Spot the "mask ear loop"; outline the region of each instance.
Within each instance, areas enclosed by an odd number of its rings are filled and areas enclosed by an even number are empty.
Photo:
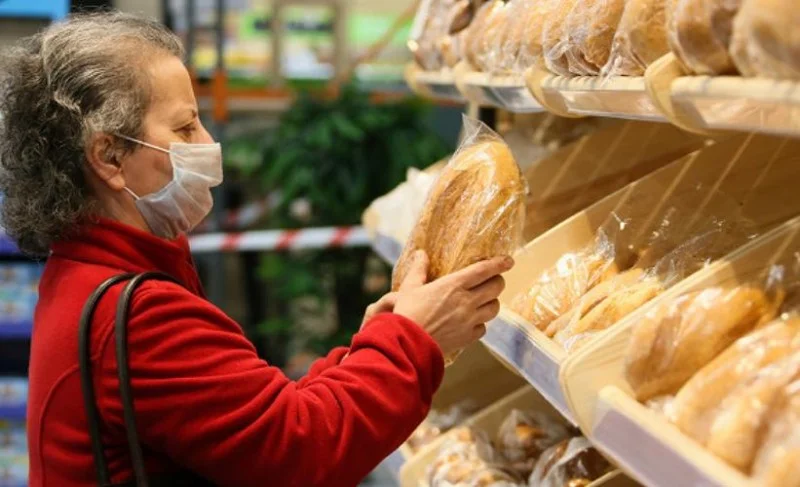
[[[129,193],[135,200],[139,200],[140,198],[139,196],[126,186],[123,189]]]
[[[157,146],[137,139],[123,135],[123,134],[116,133],[115,135],[126,140],[137,143],[144,146],[169,154],[171,153],[171,151]]]

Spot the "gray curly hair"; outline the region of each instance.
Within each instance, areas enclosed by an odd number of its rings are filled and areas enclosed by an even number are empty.
[[[0,182],[3,200],[0,218],[7,233],[15,240],[22,251],[32,255],[46,255],[53,242],[69,236],[79,222],[93,213],[93,199],[85,177],[85,145],[95,133],[120,133],[141,137],[143,118],[150,102],[149,78],[144,68],[149,57],[160,51],[180,57],[184,54],[179,39],[159,23],[134,15],[109,12],[74,16],[20,42],[0,55]],[[134,148],[131,142],[119,140],[115,151],[128,152]]]

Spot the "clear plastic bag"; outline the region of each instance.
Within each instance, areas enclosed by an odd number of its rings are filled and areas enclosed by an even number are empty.
[[[435,71],[443,68],[443,62],[439,48],[439,40],[445,35],[448,27],[446,22],[448,5],[445,0],[422,0],[414,19],[408,44],[417,65],[426,71]]]
[[[429,487],[473,487],[499,487],[520,485],[514,475],[502,468],[502,458],[498,455],[493,446],[484,433],[463,427],[454,430],[447,442],[442,446],[435,460],[428,468],[426,476]]]
[[[558,6],[558,2],[554,0],[533,0],[532,4],[524,14],[525,22],[524,20],[525,28],[518,62],[519,68],[523,70],[533,66],[539,69],[546,69],[543,44],[543,33],[545,25],[553,10]]]
[[[529,487],[583,487],[610,471],[611,466],[608,462],[591,444],[585,437],[577,437],[561,442],[544,452],[539,459],[534,470],[529,479]]]
[[[797,28],[800,23],[800,11],[795,0],[742,0],[741,8],[734,20],[733,35],[730,48],[730,53],[735,65],[744,76],[757,76],[778,79],[787,79],[796,80],[800,79],[800,38]]]
[[[563,423],[549,415],[539,411],[523,411],[515,409],[508,416],[500,426],[496,442],[498,452],[507,463],[509,469],[526,478],[530,475],[538,459],[544,451],[559,442],[569,437],[569,430]]]
[[[491,61],[490,57],[494,46],[494,39],[490,34],[497,33],[497,29],[502,28],[502,24],[503,12],[507,5],[500,0],[491,0],[480,7],[468,29],[467,41],[464,54],[466,59],[475,71],[485,70],[488,65]]]
[[[611,50],[612,42],[624,9],[626,0],[576,0],[567,17],[564,35],[566,40],[565,53],[568,62],[569,70],[572,74],[582,76],[591,76],[598,75],[603,66],[608,62]]]
[[[600,282],[616,274],[617,268],[614,259],[614,246],[604,233],[600,232],[595,243],[582,250],[564,254],[553,267],[535,279],[529,289],[512,298],[510,308],[536,327],[552,337],[557,330],[550,328],[551,324],[574,306],[584,294]]]
[[[468,135],[432,187],[421,216],[412,233],[394,270],[393,289],[397,290],[405,277],[412,262],[414,253],[420,249],[426,251],[430,262],[427,278],[431,281],[475,263],[500,255],[511,255],[520,245],[524,228],[527,185],[510,150],[500,137],[482,123],[465,118],[465,131]]]
[[[665,5],[668,0],[627,0],[625,7],[612,43],[611,53],[607,63],[600,72],[603,77],[619,76],[642,76],[648,66],[670,51],[666,33]]]
[[[508,12],[506,24],[497,37],[495,48],[496,55],[494,65],[490,67],[490,71],[497,74],[520,73],[524,70],[520,65],[521,50],[529,25],[527,15],[537,0],[512,0],[507,7]]]
[[[740,0],[668,0],[667,19],[667,37],[671,49],[686,68],[692,73],[708,75],[736,73],[736,69],[728,52],[731,39],[733,19],[739,8]]]
[[[800,427],[800,377],[795,376],[792,381],[781,389],[767,412],[769,423],[752,468],[752,476],[756,484],[765,487],[800,487]]]
[[[544,20],[542,31],[542,48],[544,55],[544,63],[548,71],[563,76],[570,76],[572,75],[569,69],[569,61],[566,55],[569,47],[569,40],[567,34],[567,20],[570,13],[579,0],[542,0],[553,2],[554,5]]]
[[[651,309],[633,329],[625,357],[625,375],[638,400],[645,401],[660,395],[676,393],[692,375],[711,361],[737,339],[743,336],[774,318],[782,302],[784,294],[778,282],[766,285],[740,285],[732,287],[713,287],[685,294]]]
[[[431,442],[442,434],[448,431],[461,423],[478,410],[477,404],[470,400],[466,400],[455,404],[448,408],[442,411],[432,410],[407,441],[408,446],[415,452]]]
[[[668,417],[678,428],[704,446],[710,447],[724,458],[743,470],[747,470],[755,454],[758,431],[765,419],[763,402],[769,402],[782,381],[786,381],[786,372],[796,372],[798,365],[798,347],[800,343],[800,319],[776,321],[739,339],[692,377],[678,392],[668,411]]]

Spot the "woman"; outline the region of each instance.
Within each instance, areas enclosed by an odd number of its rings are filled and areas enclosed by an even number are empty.
[[[148,281],[133,294],[127,340],[135,416],[148,476],[165,478],[187,470],[217,485],[346,486],[354,485],[407,437],[426,414],[443,373],[443,357],[481,337],[484,323],[495,316],[503,281],[499,274],[511,268],[510,258],[496,258],[426,285],[426,258],[421,256],[399,292],[385,297],[366,311],[365,322],[348,349],[337,349],[315,364],[306,378],[294,383],[259,358],[237,324],[204,298],[184,235],[209,212],[212,202],[209,189],[222,181],[221,152],[199,121],[190,79],[181,61],[180,41],[158,24],[133,16],[114,13],[77,17],[51,27],[7,52],[0,65],[5,72],[0,83],[0,189],[4,195],[3,226],[25,252],[49,256],[41,282],[31,350],[28,426],[31,486],[89,486],[97,483],[78,366],[78,321],[87,298],[107,278],[129,272],[162,271],[179,282]],[[112,482],[130,482],[132,474],[114,350],[114,308],[123,286],[116,285],[99,302],[89,334],[89,367],[100,424],[101,457],[107,461]]]

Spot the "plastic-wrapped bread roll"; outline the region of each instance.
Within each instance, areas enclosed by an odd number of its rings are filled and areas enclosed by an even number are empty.
[[[702,445],[708,445],[713,426],[725,404],[724,402],[736,388],[763,368],[781,361],[796,352],[798,329],[798,321],[784,322],[780,321],[771,324],[740,339],[695,374],[680,390],[669,408],[668,417],[679,429]]]
[[[569,62],[566,55],[568,48],[568,41],[566,33],[567,19],[573,7],[579,0],[542,0],[553,2],[555,5],[544,20],[542,31],[542,46],[544,57],[544,62],[547,69],[553,73],[564,76],[572,76],[569,67]]]
[[[769,413],[769,426],[755,460],[752,470],[752,476],[756,484],[765,487],[800,487],[800,427],[800,382],[800,377],[795,377],[794,381],[781,390],[778,398],[772,404]]]
[[[493,18],[505,5],[501,0],[493,0],[482,5],[476,14],[468,29],[467,41],[464,47],[464,57],[475,70],[480,69],[481,65],[484,61],[485,54],[491,45],[490,39],[486,38],[485,34],[490,25]]]
[[[499,429],[496,443],[498,451],[501,455],[503,460],[508,463],[508,467],[516,473],[526,477],[531,473],[539,456],[546,450],[569,436],[569,430],[564,424],[552,417],[539,411],[523,411],[514,409],[503,422]]]
[[[736,66],[743,75],[796,80],[800,79],[800,33],[797,28],[800,23],[800,10],[795,0],[742,0],[741,8],[734,21],[733,37],[731,42],[730,53]]]
[[[498,66],[501,56],[501,47],[499,42],[503,37],[503,33],[508,30],[509,16],[511,9],[511,3],[500,3],[488,19],[482,34],[482,38],[479,44],[479,48],[476,54],[476,67],[485,72],[494,72],[498,70]]]
[[[566,51],[570,72],[580,76],[595,75],[599,74],[601,69],[608,61],[614,36],[625,6],[625,0],[576,0],[566,20],[565,35],[567,40]]]
[[[740,286],[729,290],[717,287],[683,295],[669,302],[663,303],[646,314],[643,320],[633,328],[625,359],[625,375],[638,400],[643,402],[660,395],[675,393],[694,373],[707,364],[735,340],[774,318],[782,301],[781,292],[775,297],[770,297],[760,288],[749,286]]]
[[[501,29],[497,36],[496,48],[496,60],[493,69],[498,72],[505,73],[519,71],[519,61],[521,48],[525,34],[528,29],[527,14],[536,0],[512,0],[507,7],[507,18],[505,26]]]
[[[669,52],[669,47],[666,33],[665,0],[627,0],[622,17],[619,23],[613,40],[610,58],[602,71],[602,76],[642,76],[648,66],[662,56]]]
[[[604,299],[573,325],[567,327],[558,333],[554,338],[569,351],[576,349],[595,333],[605,330],[661,293],[664,289],[661,283],[656,279],[648,278],[615,292]]]
[[[524,19],[523,24],[525,26],[518,60],[520,69],[526,69],[530,67],[535,67],[539,69],[546,69],[542,41],[542,37],[545,20],[557,4],[551,0],[532,0],[530,7],[523,13]]]
[[[607,460],[596,450],[586,438],[581,436],[562,441],[542,454],[537,463],[535,468],[529,479],[529,486],[534,487],[583,487],[589,484],[609,471],[611,467]]]
[[[794,353],[783,359],[759,369],[753,369],[749,376],[743,376],[741,382],[723,401],[711,426],[707,447],[710,451],[730,464],[744,472],[749,472],[761,440],[761,434],[770,420],[768,410],[771,403],[776,400],[782,390],[800,370],[800,341],[797,334],[791,340]]]
[[[734,73],[736,69],[728,53],[731,37],[733,19],[739,8],[740,0],[668,0],[667,21],[667,34],[670,47],[679,59],[690,72],[708,75]]]

